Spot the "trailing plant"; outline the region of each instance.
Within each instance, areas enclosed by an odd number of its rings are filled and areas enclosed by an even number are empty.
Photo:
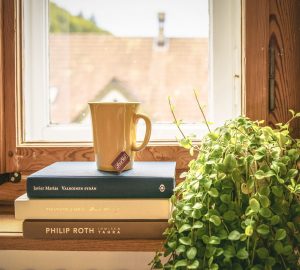
[[[300,140],[293,139],[289,134],[289,125],[292,120],[300,116],[292,111],[292,118],[287,124],[280,124],[274,129],[268,126],[263,126],[261,121],[252,121],[246,117],[239,117],[226,123],[221,127],[209,132],[202,140],[200,145],[194,145],[191,139],[183,134],[181,145],[186,148],[197,152],[197,157],[189,163],[189,170],[181,176],[186,179],[178,185],[172,198],[173,208],[170,226],[165,232],[166,240],[164,246],[164,253],[157,253],[151,264],[153,269],[231,269],[236,270],[249,269],[253,270],[266,269],[300,269],[299,263],[300,229],[300,176],[299,172]],[[175,117],[174,108],[170,106],[175,118],[175,123],[180,129],[180,124]]]

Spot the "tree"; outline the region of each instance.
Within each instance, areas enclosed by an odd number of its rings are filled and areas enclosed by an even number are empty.
[[[111,33],[97,26],[93,15],[90,20],[84,18],[81,11],[78,16],[74,16],[69,12],[65,9],[60,7],[56,4],[50,1],[49,11],[50,10],[49,14],[50,20],[50,32],[53,33],[96,33],[102,35],[110,35]]]

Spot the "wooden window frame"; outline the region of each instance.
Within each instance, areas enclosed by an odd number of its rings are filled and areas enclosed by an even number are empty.
[[[22,143],[32,143],[41,141],[60,142],[83,142],[92,140],[91,128],[85,125],[51,124],[50,115],[51,106],[48,101],[48,94],[49,82],[47,78],[50,60],[44,52],[50,49],[47,41],[49,33],[46,31],[48,7],[48,0],[22,0],[22,32],[24,36],[22,53],[23,67],[24,73],[22,78],[23,82],[24,99],[27,102],[23,112],[24,116],[23,136]],[[208,104],[207,116],[214,124],[211,128],[221,125],[225,120],[241,115],[241,8],[241,0],[226,0],[220,1],[208,0],[209,10],[209,59],[209,91],[207,99]],[[152,122],[151,144],[176,142],[175,137],[180,137],[181,135],[176,126],[171,123],[158,123]],[[186,134],[196,134],[196,140],[200,140],[207,132],[207,126],[203,123],[183,123],[181,127]],[[143,141],[145,130],[140,125],[137,129],[137,140]],[[226,63],[226,70],[218,63]],[[31,80],[25,80],[28,76]],[[39,65],[38,69],[34,68]]]
[[[10,172],[19,171],[25,176],[55,161],[64,160],[78,160],[89,161],[94,159],[92,146],[84,145],[64,144],[54,146],[50,144],[19,145],[17,139],[20,135],[22,124],[21,114],[22,104],[17,104],[20,96],[21,82],[20,41],[22,37],[18,36],[19,10],[17,6],[21,4],[21,0],[0,0],[0,66],[1,70],[0,75],[0,172]],[[242,103],[243,113],[253,119],[261,119],[268,120],[268,98],[267,94],[268,82],[268,41],[269,25],[269,0],[242,0],[242,35],[243,43],[242,57],[243,61],[242,66],[242,91],[243,99]],[[172,160],[177,162],[177,176],[188,168],[188,164],[191,159],[188,151],[176,145],[167,145],[158,144],[149,146],[137,154],[136,160]],[[0,186],[0,205],[6,202],[11,202],[19,195],[25,192],[26,181],[22,180],[19,184],[6,183]]]

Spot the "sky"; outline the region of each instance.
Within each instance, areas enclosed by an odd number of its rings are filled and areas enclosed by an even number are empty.
[[[61,7],[66,9],[74,15],[78,15],[81,11],[85,17],[89,19],[92,15],[95,17],[97,25],[117,36],[148,37],[153,37],[158,35],[158,20],[157,16],[158,12],[165,12],[166,16],[165,25],[165,35],[168,37],[208,37],[208,0],[83,0],[50,0]]]

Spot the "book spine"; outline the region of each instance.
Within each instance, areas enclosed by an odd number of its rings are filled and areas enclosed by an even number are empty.
[[[34,199],[28,200],[15,200],[15,218],[20,220],[31,219],[92,219],[169,219],[171,207],[170,199]]]
[[[111,178],[113,177],[105,178],[72,178],[28,177],[27,182],[27,193],[29,198],[169,198],[172,196],[175,185],[175,180],[172,178],[153,178],[149,179],[145,178]]]
[[[25,238],[36,239],[102,239],[112,240],[123,239],[163,239],[163,233],[168,226],[167,220],[155,221],[123,221],[118,222],[114,221],[75,221],[77,220],[69,221],[54,221],[44,220],[40,221],[32,220],[25,220],[23,223],[23,235]]]

